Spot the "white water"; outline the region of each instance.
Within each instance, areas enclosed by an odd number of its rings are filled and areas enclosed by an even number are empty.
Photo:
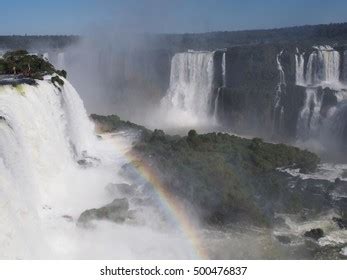
[[[296,70],[296,84],[299,85],[303,85],[305,84],[304,73],[304,54],[300,54],[297,48],[297,53],[295,54]]]
[[[209,124],[214,121],[211,115],[212,92],[213,82],[213,60],[214,52],[195,52],[191,51],[189,52],[175,54],[172,59],[171,66],[170,85],[166,95],[162,101],[162,108],[166,116],[167,122],[179,127]]]
[[[340,54],[330,46],[320,46],[314,47],[314,51],[310,55],[307,63],[305,79],[303,79],[304,74],[304,59],[303,54],[300,54],[298,50],[295,56],[296,60],[296,85],[306,86],[304,104],[300,111],[297,124],[297,144],[302,147],[308,148],[318,153],[322,152],[331,151],[335,153],[339,150],[342,144],[343,134],[346,122],[344,120],[345,105],[347,98],[346,87],[340,80]],[[319,87],[332,89],[337,99],[337,105],[322,108],[323,103],[324,94]]]
[[[339,53],[332,48],[328,46],[318,46],[320,47],[315,47],[315,51],[310,54],[309,59],[307,64],[306,79],[306,85],[318,85],[326,83],[331,84],[335,84],[339,82],[340,68],[339,70],[340,62],[340,57]]]
[[[218,112],[219,100],[221,92],[221,88],[219,88],[217,94],[217,95],[214,102],[213,118],[213,119],[216,125],[218,125]]]
[[[285,75],[283,67],[280,60],[282,53],[283,55],[283,49],[276,57],[277,69],[279,72],[279,81],[276,88],[274,99],[274,112],[275,116],[273,126],[273,132],[278,131],[280,131],[283,124],[284,111],[284,107],[281,101],[282,98],[285,93],[282,89],[286,84],[285,79]]]
[[[222,71],[223,83],[223,87],[226,87],[226,52],[223,53],[222,62]]]
[[[297,134],[300,139],[305,139],[308,137],[317,136],[319,131],[318,130],[320,126],[320,117],[321,119],[320,113],[322,101],[322,96],[319,96],[317,88],[306,88],[306,96],[304,105],[299,115],[298,121]]]
[[[319,228],[323,229],[325,236],[319,239],[319,245],[322,246],[330,245],[345,244],[347,237],[347,230],[341,230],[333,220],[332,218],[336,217],[336,213],[332,212],[328,212],[314,219],[304,220],[298,220],[298,217],[294,215],[277,215],[285,219],[286,227],[276,229],[274,232],[275,235],[286,235],[292,237],[292,244],[304,244],[305,240],[304,236],[305,232],[310,230],[314,228]]]
[[[99,141],[94,134],[92,124],[88,118],[82,102],[74,88],[65,79],[65,84],[61,91],[48,81],[40,81],[38,86],[21,85],[17,87],[7,86],[0,86],[0,258],[20,259],[65,258],[72,259],[119,258],[123,259],[140,258],[194,258],[191,246],[183,236],[174,229],[163,228],[160,214],[149,207],[142,207],[134,220],[121,224],[98,222],[95,228],[88,229],[77,227],[75,222],[84,210],[101,207],[116,198],[105,190],[105,186],[110,183],[121,183],[125,181],[118,173],[122,165],[128,161],[122,156],[130,147],[130,139],[125,135],[111,135]],[[93,166],[88,168],[79,166],[76,162],[80,157],[93,162]],[[139,206],[130,201],[130,209],[137,210]],[[65,219],[63,215],[69,215],[74,220]],[[141,187],[135,191],[141,197]],[[93,160],[94,156],[101,161]]]

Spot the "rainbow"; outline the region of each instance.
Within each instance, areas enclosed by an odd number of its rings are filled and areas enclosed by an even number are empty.
[[[169,192],[169,189],[162,181],[155,170],[141,157],[141,155],[132,149],[126,153],[126,156],[132,165],[137,171],[139,175],[149,183],[157,193],[161,203],[166,209],[168,213],[169,213],[180,230],[189,241],[194,249],[195,257],[199,259],[209,259],[207,252],[202,244],[199,236],[199,232],[197,228],[190,220],[187,214],[184,210],[185,209],[182,203],[174,196]]]

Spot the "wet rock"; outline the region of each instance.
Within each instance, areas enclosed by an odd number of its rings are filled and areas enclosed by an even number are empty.
[[[278,235],[276,236],[275,236],[277,240],[283,244],[290,244],[291,242],[291,238],[289,236],[283,235]]]
[[[336,178],[335,180],[335,184],[338,185],[340,184],[342,180],[340,178]]]
[[[312,238],[312,239],[317,240],[323,237],[324,236],[324,232],[323,230],[319,228],[314,228],[316,229],[311,229],[310,231],[306,231],[304,235],[305,237]]]
[[[80,216],[78,220],[78,224],[87,224],[94,220],[108,220],[116,223],[120,223],[124,222],[129,215],[129,204],[127,199],[125,198],[121,198],[123,199],[115,199],[109,204],[97,209],[90,209],[83,212]]]
[[[340,218],[336,217],[333,217],[332,220],[338,225],[340,229],[347,229],[347,220],[345,219]]]
[[[81,159],[76,162],[81,166],[85,168],[92,167],[93,165],[93,163],[89,161],[88,161],[85,159]]]
[[[83,151],[82,154],[82,158],[80,158],[77,162],[79,165],[85,168],[90,168],[88,167],[96,166],[100,163],[100,159],[99,159],[95,157],[90,156],[85,152],[87,151]]]

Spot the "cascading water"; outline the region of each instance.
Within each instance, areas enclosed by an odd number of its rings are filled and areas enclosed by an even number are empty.
[[[141,207],[141,217],[137,218],[130,224],[115,224],[107,222],[99,222],[94,229],[86,229],[76,226],[75,222],[81,213],[87,209],[103,206],[113,200],[117,194],[110,195],[104,188],[110,183],[123,183],[127,181],[117,174],[122,165],[129,162],[122,154],[131,147],[126,138],[111,136],[104,140],[98,140],[94,134],[92,124],[88,118],[82,102],[77,93],[68,81],[64,79],[64,86],[58,88],[48,80],[38,81],[37,87],[24,84],[16,86],[0,86],[0,258],[79,258],[127,258],[194,258],[191,247],[181,233],[161,228],[160,215],[154,213],[151,208]],[[77,162],[82,158],[91,162],[91,166],[82,166]],[[131,208],[136,209],[136,204],[129,203]],[[140,188],[135,194],[142,195]],[[136,225],[136,219],[142,220]],[[149,210],[152,215],[145,215]]]
[[[319,152],[330,150],[338,150],[341,146],[341,142],[344,136],[341,132],[344,122],[342,119],[343,114],[341,112],[344,103],[346,99],[346,91],[344,85],[340,81],[340,53],[329,46],[314,47],[314,51],[310,54],[307,62],[305,79],[302,79],[304,71],[304,59],[302,54],[297,51],[296,57],[296,84],[302,86],[306,86],[305,95],[305,102],[299,114],[297,125],[297,139],[300,144],[309,145],[313,145],[313,149]],[[336,103],[329,104],[324,104],[325,97],[328,100],[336,99]]]
[[[170,85],[167,94],[162,101],[162,107],[168,114],[168,121],[174,121],[176,125],[196,125],[209,123],[211,120],[211,109],[214,69],[213,62],[214,52],[200,52],[190,51],[188,52],[175,54],[172,59],[171,66]]]
[[[298,48],[295,55],[296,69],[296,84],[299,85],[303,85],[305,84],[304,73],[304,54],[300,54]]]
[[[323,137],[328,138],[330,144],[334,147],[342,148],[344,152],[346,151],[347,127],[347,98],[346,98],[330,111],[330,114],[323,124],[323,133],[324,131]]]
[[[216,96],[214,101],[213,112],[213,118],[215,125],[217,125],[219,124],[218,115],[219,114],[218,111],[220,104],[219,99],[220,101],[220,96],[222,93],[222,88],[223,88],[227,87],[226,78],[227,77],[226,70],[226,51],[224,51],[222,57],[221,67],[222,69],[222,83],[221,87],[218,88]]]
[[[306,79],[306,85],[317,85],[323,83],[333,84],[339,82],[340,70],[340,56],[338,52],[329,46],[318,46],[320,47],[315,47],[315,51],[310,54],[309,59],[307,64]]]
[[[274,100],[273,114],[274,118],[273,128],[273,132],[277,132],[281,131],[283,123],[284,111],[284,106],[282,103],[282,98],[285,93],[285,88],[286,84],[285,79],[285,75],[283,67],[280,59],[283,53],[283,49],[276,57],[277,68],[279,73],[279,81],[276,88]]]
[[[319,132],[319,126],[321,118],[320,113],[322,102],[322,95],[319,95],[317,88],[306,88],[306,96],[304,105],[299,115],[298,121],[297,134],[300,139],[306,139],[312,137],[318,136]]]
[[[226,52],[223,53],[222,62],[222,73],[223,83],[223,87],[226,87]]]

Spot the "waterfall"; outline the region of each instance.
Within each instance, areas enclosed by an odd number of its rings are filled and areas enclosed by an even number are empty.
[[[297,129],[297,134],[300,139],[306,139],[310,137],[317,136],[319,131],[319,127],[321,118],[320,113],[322,102],[323,97],[319,95],[317,88],[307,88],[306,91],[305,103],[299,114]]]
[[[222,62],[222,71],[223,83],[223,87],[226,87],[226,52],[223,53]]]
[[[193,124],[206,123],[210,121],[211,117],[214,70],[213,62],[214,52],[200,52],[190,51],[188,52],[175,54],[171,62],[171,71],[169,88],[166,95],[162,101],[162,105],[165,111],[167,111],[171,120],[175,119],[179,121],[190,122]]]
[[[214,119],[215,124],[218,124],[218,112],[219,100],[221,92],[221,88],[218,88],[217,96],[216,97],[214,103],[213,117],[213,121]]]
[[[304,73],[304,54],[300,54],[298,48],[297,51],[295,55],[296,71],[296,84],[299,85],[303,85],[305,84]]]
[[[81,152],[96,146],[96,138],[93,133],[93,126],[89,121],[81,100],[68,81],[64,80],[65,84],[61,91],[48,81],[38,81],[38,86],[21,85],[16,87],[8,86],[0,86],[0,93],[0,195],[1,199],[0,206],[0,243],[1,251],[0,256],[15,257],[34,257],[40,255],[40,242],[44,242],[40,234],[41,227],[39,222],[43,205],[54,205],[52,192],[58,197],[68,190],[56,182],[62,182],[57,178],[64,179],[63,172],[76,168],[75,156],[83,156]],[[89,150],[89,154],[94,154],[94,150]],[[69,207],[67,202],[66,209]]]
[[[283,53],[283,49],[276,57],[277,69],[279,73],[279,81],[276,88],[273,104],[273,133],[276,133],[280,131],[283,124],[284,112],[284,108],[282,99],[285,92],[284,87],[286,86],[284,69],[281,63],[280,57],[281,57]]]
[[[283,49],[276,57],[277,68],[279,72],[280,79],[279,81],[279,85],[285,85],[285,76],[283,68],[281,63],[280,58],[282,56],[283,52]]]
[[[328,140],[330,145],[333,148],[337,149],[341,148],[344,149],[346,148],[347,132],[347,99],[345,99],[331,110],[330,114],[324,123],[323,128],[323,137]]]
[[[310,54],[309,59],[307,64],[306,79],[306,84],[311,85],[318,85],[322,83],[335,84],[339,82],[340,70],[340,57],[339,53],[332,48],[328,46],[320,46],[315,48],[315,50]]]
[[[116,184],[129,182],[119,174],[123,165],[130,162],[123,156],[131,147],[131,142],[135,139],[114,135],[104,135],[101,141],[95,136],[93,124],[89,120],[82,101],[71,84],[65,78],[63,87],[56,87],[48,80],[38,81],[36,86],[21,84],[17,86],[4,85],[0,86],[0,259],[86,259],[94,259],[175,258],[187,259],[195,257],[194,252],[184,234],[168,226],[164,228],[169,217],[164,217],[157,205],[138,206],[131,196],[116,191],[111,194],[104,189],[109,183]],[[103,221],[95,222],[93,228],[84,229],[75,225],[80,214],[87,209],[98,208],[111,202],[115,198],[128,198],[135,214],[130,223],[118,224]],[[142,185],[136,188],[136,197],[142,200],[150,196],[150,191]],[[80,164],[81,159],[88,161],[89,165]]]
[[[342,139],[341,129],[337,129],[342,121],[342,113],[336,115],[340,107],[346,101],[346,92],[342,83],[340,83],[340,75],[343,79],[343,75],[340,74],[340,53],[329,46],[315,46],[313,52],[309,55],[304,78],[304,58],[302,53],[301,55],[297,49],[295,56],[296,68],[296,85],[306,86],[305,95],[305,102],[299,113],[297,124],[297,138],[299,143],[314,142],[316,151],[336,150],[337,144]],[[325,94],[329,94],[327,101],[336,98],[338,105],[330,104],[323,104]],[[330,90],[323,90],[328,87]],[[334,148],[332,143],[336,144]]]

